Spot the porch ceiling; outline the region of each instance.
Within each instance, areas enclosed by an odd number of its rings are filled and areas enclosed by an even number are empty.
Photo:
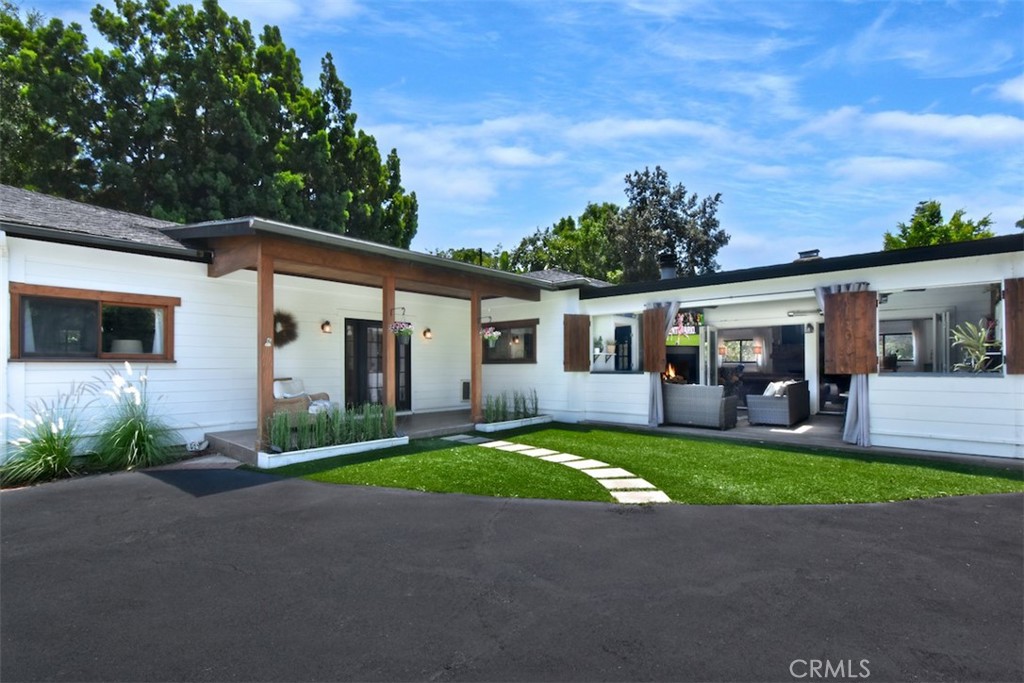
[[[388,255],[354,251],[322,244],[311,244],[290,238],[256,233],[249,235],[234,235],[207,239],[207,246],[214,254],[208,269],[210,277],[220,277],[242,269],[255,270],[261,253],[272,258],[274,273],[381,288],[386,276],[395,277],[395,290],[469,300],[475,290],[482,299],[508,297],[532,301],[539,301],[541,285],[535,286],[526,282],[512,282],[506,277],[492,276],[485,272],[467,272],[463,269],[449,268],[446,263],[430,264],[413,258],[403,259],[400,254]]]

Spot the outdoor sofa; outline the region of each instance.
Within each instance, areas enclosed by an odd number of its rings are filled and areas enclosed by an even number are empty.
[[[680,384],[663,382],[664,414],[665,423],[678,425],[711,427],[723,430],[736,427],[738,400],[736,396],[724,396],[724,387],[720,385],[710,386],[691,384]]]
[[[764,395],[747,395],[748,420],[749,424],[760,424],[784,426],[789,427],[809,418],[810,413],[809,396],[809,386],[806,380],[778,382],[769,384]]]
[[[329,394],[323,392],[310,394],[306,392],[302,379],[281,378],[274,380],[273,386],[274,404],[274,412],[295,415],[301,413],[311,413],[331,407]]]

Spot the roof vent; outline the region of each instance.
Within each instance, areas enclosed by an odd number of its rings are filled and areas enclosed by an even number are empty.
[[[798,259],[796,259],[796,263],[797,262],[816,260],[820,260],[821,258],[819,249],[811,249],[813,250],[799,251],[798,254]]]

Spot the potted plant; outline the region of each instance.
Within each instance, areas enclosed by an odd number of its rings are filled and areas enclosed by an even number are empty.
[[[954,328],[951,332],[952,346],[960,348],[964,355],[963,361],[953,366],[954,371],[963,370],[978,373],[983,372],[996,371],[1002,368],[1002,363],[993,364],[993,356],[997,357],[1001,349],[1001,342],[989,338],[989,329],[983,318],[977,325],[970,322],[964,322]]]
[[[498,339],[503,333],[492,326],[488,326],[480,329],[480,336],[487,342],[490,348],[494,348]]]
[[[413,325],[406,321],[396,321],[391,323],[390,328],[391,331],[398,339],[403,344],[408,343],[413,333]]]

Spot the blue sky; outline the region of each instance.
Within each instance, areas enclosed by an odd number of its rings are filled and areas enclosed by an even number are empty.
[[[692,193],[724,195],[719,218],[733,239],[718,255],[724,270],[787,262],[801,249],[820,248],[824,257],[880,250],[884,231],[910,218],[918,200],[939,199],[946,217],[962,207],[972,219],[991,214],[997,234],[1021,233],[1013,225],[1024,213],[1024,2],[746,2],[639,0],[632,2],[487,1],[427,2],[365,0],[220,0],[229,13],[249,19],[258,33],[266,22],[280,26],[286,43],[298,52],[308,84],[316,84],[321,55],[332,52],[342,78],[351,89],[360,127],[375,136],[382,151],[398,148],[405,187],[419,195],[420,221],[413,249],[513,246],[524,236],[567,215],[579,215],[589,201],[625,204],[623,177],[631,171],[659,165]],[[89,26],[88,10],[95,2],[23,0],[22,6]]]

